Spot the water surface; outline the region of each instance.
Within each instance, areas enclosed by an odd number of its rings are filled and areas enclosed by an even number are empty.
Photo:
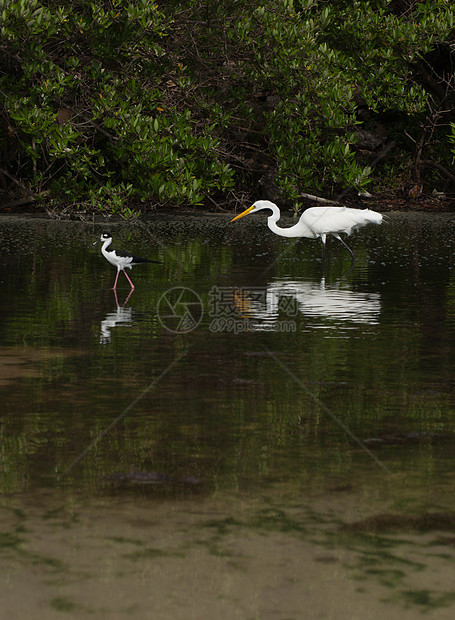
[[[420,613],[439,618],[452,617],[455,523],[453,458],[455,330],[454,259],[455,219],[452,215],[392,214],[384,225],[367,227],[348,240],[357,257],[353,269],[347,251],[333,239],[323,266],[320,242],[276,238],[259,215],[230,225],[228,216],[158,216],[140,224],[54,222],[35,218],[1,218],[0,435],[0,592],[10,617],[86,616],[176,618],[300,618],[305,608],[315,617],[415,618]],[[111,289],[116,271],[91,244],[105,231],[113,233],[115,246],[162,262],[158,265],[136,266],[131,273],[135,291],[121,273],[116,296]]]

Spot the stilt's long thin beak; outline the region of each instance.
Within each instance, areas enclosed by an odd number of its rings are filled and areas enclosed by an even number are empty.
[[[92,242],[92,246],[94,246],[100,242],[100,240],[95,241],[93,244]]]
[[[254,206],[251,206],[243,212],[238,215],[231,220],[231,222],[233,222],[247,215],[254,210]]]

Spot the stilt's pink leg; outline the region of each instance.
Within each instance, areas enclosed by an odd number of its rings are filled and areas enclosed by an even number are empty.
[[[123,308],[127,304],[133,292],[134,288],[131,288],[129,293],[124,302],[122,305],[123,305]]]
[[[120,271],[118,269],[117,273],[113,288],[114,291],[116,288],[119,275]]]
[[[125,270],[124,269],[124,273],[130,284],[132,289],[136,288],[134,286],[134,285],[131,280],[127,274]]]

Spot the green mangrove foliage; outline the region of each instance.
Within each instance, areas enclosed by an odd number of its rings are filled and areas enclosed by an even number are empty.
[[[453,103],[453,5],[450,1],[381,0],[361,1],[289,0],[254,0],[247,6],[238,0],[190,0],[162,2],[147,0],[56,1],[52,0],[0,0],[1,118],[0,181],[6,202],[13,193],[33,195],[56,209],[73,207],[134,216],[142,207],[218,204],[248,195],[278,195],[296,206],[302,190],[332,193],[344,188],[361,189],[383,172],[377,162],[400,167],[410,179],[420,181],[422,170],[439,175],[439,183],[450,178],[445,165],[451,158],[450,110]]]
[[[2,78],[2,89],[7,91],[6,103],[9,123],[17,137],[19,173],[34,194],[46,193],[59,202],[98,206],[109,212],[125,211],[125,205],[151,200],[174,204],[199,204],[207,193],[232,186],[232,170],[220,155],[216,124],[205,118],[194,116],[179,96],[174,102],[174,91],[183,92],[189,85],[182,65],[171,61],[162,42],[173,23],[150,1],[126,2],[122,0],[107,2],[46,3],[36,1],[1,2],[3,50],[9,64],[8,73]]]

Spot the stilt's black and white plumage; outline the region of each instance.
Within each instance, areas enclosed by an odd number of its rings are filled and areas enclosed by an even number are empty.
[[[160,261],[151,260],[135,256],[127,252],[113,249],[108,249],[112,241],[112,236],[108,233],[103,233],[98,241],[94,242],[94,245],[100,242],[102,243],[101,251],[104,257],[113,265],[117,268],[117,273],[114,284],[113,290],[116,290],[116,288],[120,271],[123,271],[132,289],[134,289],[134,285],[124,269],[128,268],[130,269],[135,265],[142,263],[159,263]]]

